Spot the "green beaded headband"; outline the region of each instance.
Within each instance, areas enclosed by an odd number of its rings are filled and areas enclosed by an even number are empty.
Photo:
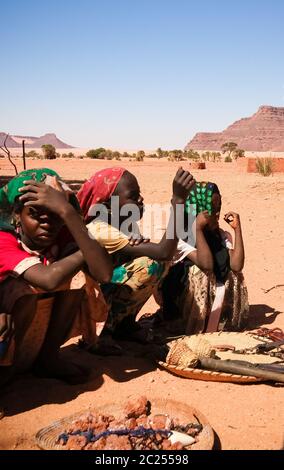
[[[212,215],[212,197],[214,192],[219,192],[217,187],[214,183],[206,182],[197,182],[193,189],[191,190],[187,199],[185,203],[185,212],[193,216],[199,215],[198,214],[203,211],[208,210],[209,214]]]

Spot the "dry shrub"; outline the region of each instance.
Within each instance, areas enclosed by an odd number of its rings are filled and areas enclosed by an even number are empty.
[[[263,176],[268,176],[274,173],[273,172],[274,163],[272,158],[257,158],[256,162],[256,166],[257,172],[261,174]]]

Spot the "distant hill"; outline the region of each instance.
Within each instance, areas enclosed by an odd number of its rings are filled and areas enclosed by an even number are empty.
[[[6,141],[6,146],[9,148],[18,148],[20,145],[10,136],[9,136]],[[4,146],[5,139],[7,135],[6,133],[0,132],[0,146]]]
[[[220,150],[223,143],[231,141],[237,143],[239,147],[247,151],[272,151],[279,152],[284,151],[284,107],[261,106],[255,114],[250,117],[241,119],[235,122],[222,132],[214,133],[197,133],[191,141],[186,145],[185,149],[202,150]]]
[[[40,148],[42,145],[47,144],[53,145],[57,149],[70,149],[74,147],[61,141],[54,133],[48,133],[44,135],[39,137],[26,136],[14,135],[10,135],[7,140],[6,144],[8,148],[20,148],[22,145],[22,140],[25,140],[25,144],[26,148]],[[3,146],[4,141],[6,134],[0,131],[0,145]]]

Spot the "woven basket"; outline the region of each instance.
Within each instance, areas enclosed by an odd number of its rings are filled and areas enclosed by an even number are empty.
[[[150,399],[151,405],[151,414],[166,414],[171,417],[175,417],[186,423],[195,422],[202,424],[203,428],[201,432],[198,435],[198,441],[190,446],[190,450],[212,450],[214,443],[214,433],[212,428],[205,417],[197,410],[184,403],[166,399]],[[72,422],[72,421],[88,412],[97,412],[117,416],[124,411],[124,404],[112,403],[108,403],[92,409],[85,410],[59,420],[44,428],[37,432],[35,437],[37,445],[44,450],[64,450],[65,447],[57,444],[58,437]]]
[[[247,376],[214,371],[206,370],[195,368],[185,368],[165,363],[166,362],[159,361],[159,365],[175,375],[197,380],[242,383],[250,383],[263,381],[262,379],[251,376]],[[222,332],[216,332],[214,333],[205,333],[201,335],[193,335],[196,336],[201,336],[210,342],[213,347],[219,345],[230,345],[240,349],[251,348],[264,341],[263,338],[258,338],[250,333]],[[247,361],[255,363],[271,364],[277,362],[277,359],[267,355],[259,354],[237,354],[231,351],[217,351],[216,353],[219,358],[223,360],[228,360],[226,359]]]

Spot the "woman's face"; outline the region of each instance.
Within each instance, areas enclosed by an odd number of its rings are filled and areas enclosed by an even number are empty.
[[[140,188],[137,180],[134,175],[127,171],[123,175],[117,186],[117,187],[113,195],[119,196],[119,208],[121,209],[124,205],[129,204],[133,205],[137,207],[139,212],[139,218],[138,220],[142,218],[144,210],[143,198],[140,192]]]
[[[221,198],[220,194],[216,193],[213,193],[212,198],[212,213],[210,217],[209,218],[208,228],[213,231],[214,230],[216,230],[219,226],[219,221],[221,209]]]
[[[62,220],[57,215],[47,211],[46,209],[37,207],[28,206],[23,208],[20,214],[16,214],[16,219],[21,228],[23,241],[30,249],[42,249],[51,246],[57,237],[63,225]]]

